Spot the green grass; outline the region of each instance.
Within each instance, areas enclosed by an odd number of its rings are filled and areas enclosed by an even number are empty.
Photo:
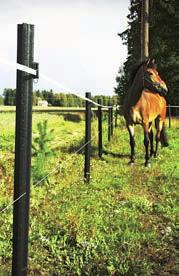
[[[100,161],[97,155],[97,125],[96,120],[93,121],[92,132],[96,137],[93,141],[93,156],[91,162],[91,184],[85,184],[83,178],[84,155],[72,153],[84,142],[84,117],[78,122],[64,120],[63,116],[56,114],[33,114],[33,136],[37,135],[37,122],[47,119],[49,129],[54,129],[54,137],[50,146],[55,149],[56,155],[48,158],[47,171],[51,171],[58,165],[58,170],[48,177],[48,181],[36,187],[32,184],[31,191],[31,201],[29,247],[29,275],[149,275],[177,275],[176,248],[176,211],[176,190],[179,177],[178,163],[179,159],[179,147],[177,143],[179,125],[177,121],[173,127],[168,130],[170,144],[168,148],[160,149],[159,156],[153,160],[151,169],[144,167],[144,154],[142,128],[136,127],[137,154],[135,167],[127,166],[129,150],[128,137],[122,117],[118,121],[118,128],[114,130],[114,135],[109,145],[107,141],[107,122],[103,121],[104,131],[104,145],[105,153]],[[14,114],[1,114],[0,115],[0,200],[0,208],[4,207],[12,200],[13,188],[13,168]],[[5,275],[9,273],[11,268],[12,208],[0,215],[0,274]]]

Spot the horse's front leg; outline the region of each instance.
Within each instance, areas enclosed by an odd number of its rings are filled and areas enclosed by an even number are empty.
[[[149,139],[149,131],[148,124],[145,124],[144,127],[144,139],[145,153],[146,151],[145,156],[145,167],[150,167],[151,163],[150,162],[149,145],[150,140]]]
[[[151,158],[154,154],[154,150],[153,137],[152,122],[149,124],[149,133],[150,147],[150,156]]]
[[[132,124],[128,125],[127,126],[129,134],[130,140],[131,153],[130,158],[129,165],[133,165],[135,161],[135,146],[134,131],[134,125]]]

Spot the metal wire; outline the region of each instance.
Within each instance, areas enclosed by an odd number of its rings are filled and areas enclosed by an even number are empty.
[[[58,165],[50,172],[40,180],[35,183],[34,186],[35,187],[39,185],[46,179],[51,175],[55,173],[60,168],[61,164],[59,165]],[[26,195],[26,193],[24,193],[22,194],[8,205],[7,205],[4,209],[0,210],[0,214],[4,212],[10,208],[12,206],[18,201]],[[84,148],[92,141],[96,138],[96,136],[102,131],[98,131],[97,134],[92,137],[89,141],[84,144],[77,150],[73,153],[73,155],[77,154]],[[72,156],[71,156],[65,160],[65,163],[74,157]],[[114,124],[112,123],[112,121],[110,125]]]
[[[80,98],[93,104],[99,107],[108,108],[112,108],[112,106],[107,106],[99,104],[88,98],[83,96],[76,92],[72,92],[72,90],[62,85],[58,82],[49,77],[42,73],[40,73],[40,77],[53,84],[68,91],[73,94]],[[0,58],[0,62],[10,66],[17,69],[36,76],[37,72],[38,71],[33,69],[18,63],[13,63],[3,58]],[[23,193],[17,198],[4,208],[0,211],[0,213],[2,213],[9,209],[15,203],[25,196],[26,194],[27,193]],[[50,172],[39,181],[33,185],[36,187],[37,186],[54,173],[59,169],[60,165],[59,165],[55,167],[55,169]],[[79,152],[95,138],[96,138],[96,135],[95,135],[87,142],[76,151],[73,153],[76,154]],[[65,161],[65,162],[69,161],[72,157],[72,156]],[[99,130],[98,133],[100,132]]]
[[[22,198],[22,197],[26,195],[26,193],[24,193],[21,195],[8,205],[3,209],[0,211],[0,213],[2,213],[6,211],[8,209],[16,202]]]

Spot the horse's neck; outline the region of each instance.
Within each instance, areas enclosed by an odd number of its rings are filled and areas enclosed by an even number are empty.
[[[138,71],[134,79],[132,84],[127,93],[125,103],[126,105],[131,106],[135,105],[140,98],[143,90],[144,84],[144,75],[143,66],[141,66],[141,67]]]

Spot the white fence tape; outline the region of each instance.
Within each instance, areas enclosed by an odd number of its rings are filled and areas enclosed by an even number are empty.
[[[87,97],[81,95],[77,92],[75,92],[71,89],[67,87],[66,87],[58,82],[49,77],[44,74],[40,72],[39,75],[40,78],[42,78],[52,84],[60,88],[60,89],[64,89],[65,91],[73,94],[82,99],[92,103],[97,106],[100,106],[104,108],[109,108],[113,106],[107,106],[101,105],[88,98],[85,98]]]
[[[104,108],[109,108],[113,106],[109,106],[101,105],[86,97],[79,94],[80,93],[75,92],[71,89],[66,87],[55,80],[54,80],[46,75],[40,72],[39,74],[39,78],[41,78],[56,86],[57,87],[61,88],[59,89],[64,89],[65,92],[68,92],[73,94],[82,99],[92,103],[97,106],[100,106]],[[33,75],[35,76],[37,75],[37,71],[24,65],[18,63],[14,63],[10,62],[7,60],[1,57],[0,58],[0,63],[2,63],[11,67]]]
[[[33,75],[36,76],[37,72],[37,71],[24,65],[18,63],[14,63],[10,62],[7,60],[1,57],[0,58],[0,63],[2,63],[9,66],[14,68],[15,69],[21,70],[22,71]]]
[[[17,67],[17,69],[30,74],[36,76],[37,75],[37,71],[31,68],[17,63],[16,69]]]
[[[169,105],[167,105],[168,109],[169,107],[172,108],[179,108],[179,106]]]

